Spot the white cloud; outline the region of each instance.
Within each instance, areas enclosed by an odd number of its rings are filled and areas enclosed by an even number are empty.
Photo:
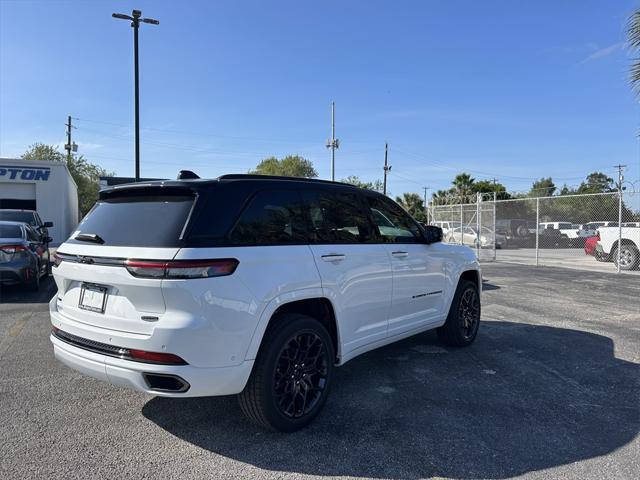
[[[595,50],[588,56],[580,62],[582,64],[608,56],[623,48],[624,46],[624,42],[618,42],[613,44],[606,47],[600,48],[595,44],[588,44],[589,48]]]

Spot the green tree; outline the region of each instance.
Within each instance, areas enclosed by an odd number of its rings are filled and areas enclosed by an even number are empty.
[[[556,187],[551,177],[541,178],[538,180],[534,181],[530,192],[528,197],[546,197],[551,196],[556,192]]]
[[[68,157],[57,149],[57,147],[40,143],[35,143],[28,148],[26,152],[22,155],[23,159],[29,160],[65,162],[69,171],[77,186],[79,209],[83,217],[92,207],[98,198],[100,176],[110,176],[114,174],[90,162],[81,155]]]
[[[254,170],[249,172],[253,174],[295,177],[314,178],[319,176],[313,166],[312,162],[297,155],[289,155],[281,159],[274,157],[267,158],[261,161]]]
[[[475,179],[469,174],[464,172],[457,175],[452,182],[455,190],[456,194],[462,197],[468,196],[474,193],[474,188]]]
[[[452,195],[454,195],[453,188],[448,190],[439,190],[435,191],[432,195],[431,202],[432,205],[444,205],[450,203]]]
[[[365,182],[361,180],[358,176],[352,175],[341,180],[341,182],[350,184],[362,188],[372,190],[379,192],[382,192],[383,188],[383,182],[379,179],[372,182]]]
[[[629,45],[632,50],[638,51],[640,48],[640,9],[634,12],[629,19],[627,27],[627,34]],[[632,85],[636,91],[640,91],[640,59],[635,58],[632,64],[630,72],[630,78]]]
[[[396,202],[399,204],[410,214],[417,220],[422,221],[426,221],[425,209],[423,200],[418,194],[414,193],[405,193],[400,197],[396,197]]]
[[[600,172],[593,172],[586,177],[586,181],[581,183],[576,193],[599,193],[612,192],[616,191],[614,184],[613,178],[609,177],[604,173]]]

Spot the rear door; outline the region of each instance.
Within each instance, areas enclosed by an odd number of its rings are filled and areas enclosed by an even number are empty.
[[[180,247],[183,231],[195,201],[195,194],[185,189],[152,189],[129,191],[125,190],[99,201],[66,242],[58,248],[56,263],[53,273],[58,288],[57,299],[58,310],[69,319],[88,325],[133,333],[150,334],[154,324],[143,317],[156,316],[166,310],[159,279],[134,277],[125,267],[126,259],[149,260],[169,260],[174,258]]]
[[[343,355],[369,344],[386,338],[388,314],[391,302],[392,282],[391,263],[383,245],[377,244],[361,197],[354,192],[329,189],[309,190],[303,194],[310,218],[310,246],[321,278],[323,291],[336,307]]]
[[[379,237],[391,261],[393,276],[393,290],[391,307],[389,317],[388,336],[394,336],[418,328],[440,319],[442,313],[445,284],[444,260],[431,245],[424,244],[421,232],[415,221],[395,203],[385,197],[378,195],[368,195],[367,199],[373,220],[379,232]]]

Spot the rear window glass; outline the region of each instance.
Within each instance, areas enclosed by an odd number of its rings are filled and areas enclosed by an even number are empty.
[[[22,233],[20,227],[16,225],[0,225],[0,238],[22,238]]]
[[[25,222],[35,227],[36,223],[33,213],[29,212],[15,211],[0,211],[0,220],[7,221]]]
[[[232,244],[240,245],[297,244],[306,242],[306,232],[301,197],[297,191],[277,190],[259,192],[255,195],[240,217],[230,234],[229,238]]]
[[[104,240],[104,245],[115,246],[160,247],[171,247],[180,245],[180,237],[194,202],[194,197],[185,195],[159,195],[157,196],[143,196],[119,197],[99,201],[96,205],[80,224],[76,230],[80,233],[97,235]],[[86,244],[90,243],[69,238],[70,243]]]

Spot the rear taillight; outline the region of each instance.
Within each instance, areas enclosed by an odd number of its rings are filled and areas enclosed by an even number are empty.
[[[167,261],[145,260],[134,260],[133,259],[125,261],[125,266],[130,273],[136,277],[166,279],[187,279],[216,277],[230,275],[235,271],[239,263],[236,259],[191,260],[175,260]]]
[[[0,251],[1,251],[8,254],[12,254],[23,251],[27,251],[26,247],[22,245],[2,245],[4,246],[0,246]]]
[[[55,267],[59,266],[62,263],[63,259],[61,256],[56,253],[55,253],[53,257],[53,262]]]

